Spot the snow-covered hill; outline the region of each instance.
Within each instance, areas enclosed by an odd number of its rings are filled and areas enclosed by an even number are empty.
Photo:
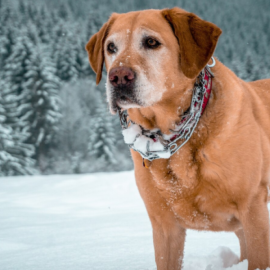
[[[124,172],[107,174],[45,176],[0,178],[0,270],[7,270],[148,270],[155,270],[154,254],[151,227],[145,208],[136,188],[133,172]],[[238,261],[239,249],[237,238],[231,233],[217,233],[188,231],[185,253],[185,261],[184,270],[220,270],[229,267]],[[247,262],[243,262],[228,269],[235,270],[247,270]]]

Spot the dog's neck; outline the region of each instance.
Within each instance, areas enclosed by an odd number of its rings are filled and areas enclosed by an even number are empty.
[[[203,162],[205,147],[211,147],[215,144],[215,140],[221,136],[225,136],[224,131],[229,124],[232,129],[241,117],[241,111],[239,111],[239,100],[243,100],[244,93],[238,85],[240,79],[236,77],[234,73],[217,60],[216,66],[211,69],[215,77],[213,78],[211,95],[206,108],[192,136],[185,146],[169,159],[159,159],[155,160],[151,163],[150,172],[154,175],[155,179],[166,179],[167,174],[171,176],[171,171],[175,177],[181,179],[183,185],[187,187],[197,186],[198,181],[196,177],[198,168],[197,164]],[[133,121],[147,129],[158,128],[164,133],[169,134],[171,126],[178,122],[183,112],[190,107],[192,92],[194,82],[190,81],[190,85],[183,88],[178,87],[179,95],[173,95],[174,98],[168,102],[164,102],[164,108],[159,104],[150,108],[138,109],[133,109],[128,111],[129,116]],[[178,160],[180,159],[187,164],[178,168]],[[189,173],[189,177],[183,176],[181,170]],[[227,110],[235,112],[233,116],[229,113],[223,113]],[[140,154],[132,151],[134,157]],[[207,140],[211,137],[211,143]],[[182,109],[178,110],[179,106]],[[235,80],[235,87],[233,87]],[[244,84],[246,82],[240,81]],[[182,94],[184,90],[185,95]]]
[[[140,125],[144,128],[148,130],[155,129],[159,129],[164,134],[169,134],[172,132],[169,130],[175,130],[175,125],[179,123],[184,113],[190,108],[193,91],[194,86],[196,79],[181,78],[179,84],[172,89],[167,90],[164,94],[161,101],[153,106],[144,108],[133,108],[128,110],[128,114],[131,120]]]
[[[175,130],[175,124],[179,123],[182,116],[190,106],[193,92],[194,84],[196,79],[193,80],[181,77],[181,82],[172,89],[167,90],[164,94],[162,100],[153,106],[145,108],[133,108],[128,110],[128,114],[131,120],[140,125],[144,128],[149,130],[157,128],[164,134],[171,134],[171,130]],[[192,139],[196,139],[198,135],[202,141],[204,137],[201,127],[203,126],[207,128],[211,124],[215,121],[215,126],[218,130],[224,121],[220,116],[225,105],[224,102],[224,97],[230,95],[229,93],[222,93],[222,85],[235,76],[233,73],[217,60],[216,66],[211,69],[214,75],[211,95],[205,111],[200,119]],[[224,68],[230,73],[230,78],[224,77]],[[232,98],[228,102],[233,103]]]

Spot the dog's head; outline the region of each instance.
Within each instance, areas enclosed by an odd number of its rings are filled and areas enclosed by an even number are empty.
[[[97,34],[93,35],[86,46],[89,56],[90,63],[96,74],[96,80],[97,84],[101,81],[103,63],[105,63],[108,74],[107,79],[107,96],[110,106],[111,112],[115,113],[118,107],[125,109],[140,107],[149,107],[161,101],[163,95],[175,86],[180,84],[186,79],[194,79],[209,61],[214,52],[221,30],[213,24],[205,21],[193,14],[178,8],[158,10],[149,10],[134,12],[123,14],[113,14],[108,21],[103,26]]]

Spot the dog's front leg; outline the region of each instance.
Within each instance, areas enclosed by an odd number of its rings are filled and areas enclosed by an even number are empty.
[[[154,244],[155,250],[155,258],[157,266],[157,270],[179,270],[182,268],[183,254],[185,238],[186,234],[186,230],[179,225],[176,220],[173,222],[168,222],[168,220],[164,220],[164,223],[158,222],[155,218],[154,220],[152,220]]]
[[[235,232],[235,233],[239,240],[240,248],[240,261],[244,261],[243,260],[247,259],[247,252],[246,241],[243,229],[242,228],[236,231]]]
[[[156,183],[149,169],[142,167],[142,161],[141,157],[137,152],[131,151],[135,166],[135,175],[138,188],[143,199],[150,219],[152,224],[155,253],[155,258],[157,266],[157,270],[180,270],[182,266],[183,253],[186,231],[179,223],[166,199],[161,194],[159,189],[157,188]]]
[[[269,239],[269,215],[267,207],[267,203],[263,200],[262,196],[261,196],[254,199],[249,209],[242,216],[241,220],[245,236],[246,242],[247,253],[248,261],[248,270],[254,270],[258,268],[264,270],[270,266],[269,249],[270,242]]]

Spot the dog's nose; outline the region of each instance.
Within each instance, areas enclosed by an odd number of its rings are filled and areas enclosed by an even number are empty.
[[[127,85],[131,84],[134,80],[135,79],[135,75],[134,71],[130,68],[126,67],[115,67],[117,68],[113,68],[109,73],[109,79],[112,85],[116,87],[116,86],[123,85]]]

